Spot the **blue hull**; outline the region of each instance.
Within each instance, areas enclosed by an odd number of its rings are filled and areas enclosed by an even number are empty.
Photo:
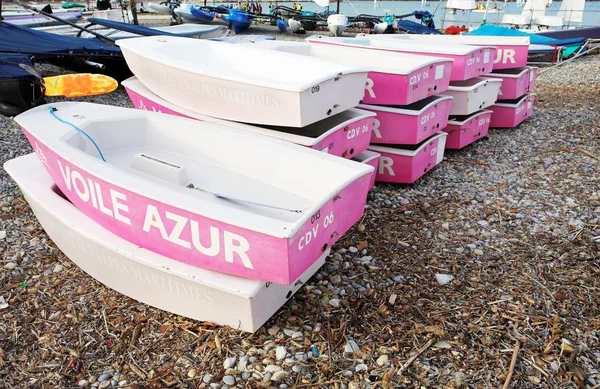
[[[215,19],[216,14],[217,13],[213,12],[206,11],[192,7],[190,9],[191,14],[199,21],[202,22],[211,22]]]
[[[245,31],[250,27],[252,20],[247,12],[240,11],[231,9],[226,17],[226,21],[231,25],[235,33],[235,35]]]

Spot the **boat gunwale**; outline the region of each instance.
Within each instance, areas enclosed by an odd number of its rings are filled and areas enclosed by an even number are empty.
[[[367,39],[362,40],[369,42],[399,42],[412,44],[416,47],[403,48],[383,47],[380,46],[376,47],[344,42],[353,40],[360,41],[361,39],[357,38],[342,38],[338,40],[341,43],[335,43],[337,38],[318,35],[314,35],[306,39],[316,42],[321,42],[325,44],[332,44],[341,46],[358,47],[368,48],[373,50],[377,50],[410,53],[422,53],[429,56],[448,55],[464,57],[475,53],[481,50],[497,50],[495,46],[487,45],[480,45],[482,46],[455,44],[457,45],[446,46],[435,44],[413,42],[406,40]],[[443,52],[437,52],[434,50],[440,50]],[[426,50],[428,46],[431,50]],[[457,51],[451,52],[452,49]],[[460,52],[461,48],[464,52]]]
[[[215,221],[280,239],[289,240],[307,223],[314,214],[343,190],[361,178],[373,172],[372,167],[282,140],[265,136],[258,137],[245,131],[213,123],[209,123],[187,118],[136,109],[79,102],[60,102],[38,106],[13,118],[18,124],[57,155],[90,175],[107,183],[134,193],[139,196]],[[247,220],[242,222],[223,211],[231,208],[217,202],[212,202],[200,210],[189,205],[207,202],[201,201],[189,191],[184,191],[185,187],[156,185],[156,181],[140,176],[130,174],[124,169],[103,161],[82,150],[66,144],[62,138],[67,134],[77,133],[71,126],[57,121],[51,126],[45,127],[44,134],[37,134],[29,127],[23,123],[23,118],[35,115],[50,107],[61,108],[75,105],[92,106],[100,106],[107,110],[129,110],[132,114],[148,120],[147,115],[174,121],[189,121],[191,125],[218,126],[220,131],[230,131],[236,133],[237,139],[243,138],[252,139],[260,143],[276,142],[279,150],[289,148],[308,153],[315,153],[314,157],[320,159],[329,159],[331,163],[342,165],[352,172],[334,188],[329,189],[308,207],[302,210],[302,216],[293,221],[277,221],[284,228],[272,229],[258,225],[274,218],[256,213],[236,209],[236,213],[244,213]],[[111,119],[96,117],[94,121],[86,118],[82,123],[77,123],[79,127]],[[64,133],[58,136],[50,137],[52,127],[56,129],[65,128]],[[144,192],[136,188],[146,188],[149,184],[153,187],[152,193]],[[83,154],[84,158],[76,157]],[[252,221],[257,219],[258,223]]]
[[[489,78],[484,77],[480,76],[476,77],[466,80],[460,82],[469,81],[473,81],[477,79],[481,79],[477,83],[466,86],[456,86],[450,85],[447,91],[442,92],[444,93],[451,92],[470,92],[475,89],[484,86],[488,83],[502,83],[502,80],[493,77]]]
[[[161,98],[145,87],[141,81],[134,76],[121,82],[124,87],[129,89],[142,96],[175,112],[206,123],[211,123],[228,127],[238,130],[249,131],[255,134],[268,137],[270,139],[276,139],[301,145],[306,147],[310,147],[319,143],[337,131],[342,127],[354,122],[370,117],[375,117],[377,114],[358,108],[353,108],[322,120],[328,120],[344,112],[351,111],[359,115],[338,124],[322,134],[318,137],[313,137],[282,132],[272,129],[263,127],[259,124],[252,124],[228,121],[224,119],[209,116],[194,112],[182,107],[177,106]],[[139,87],[143,88],[153,95],[149,97],[143,93],[146,91],[140,91]],[[310,124],[313,125],[319,123],[319,121]]]
[[[492,110],[486,109],[482,109],[484,110],[477,111],[471,115],[467,115],[467,118],[463,119],[462,121],[452,120],[448,119],[448,125],[453,125],[462,126],[467,122],[476,118],[481,115],[486,114],[492,114],[493,112]],[[450,130],[452,131],[461,130],[459,129],[453,129],[455,130]],[[464,116],[462,115],[454,115],[457,116]]]
[[[376,105],[362,104],[358,106],[358,108],[384,112],[404,115],[411,116],[418,116],[424,113],[428,109],[437,104],[446,100],[452,100],[455,98],[453,96],[443,95],[433,95],[429,97],[436,97],[436,98],[419,110],[414,110],[403,108],[395,108],[391,106],[383,105]],[[406,105],[402,107],[406,107]]]
[[[431,142],[439,139],[443,137],[447,137],[449,133],[439,131],[430,137],[422,141],[422,144],[417,148],[413,150],[407,150],[405,149],[388,147],[383,145],[377,145],[373,144],[369,145],[368,150],[373,151],[380,153],[384,153],[391,154],[398,156],[413,157],[420,153],[424,147],[425,147]]]

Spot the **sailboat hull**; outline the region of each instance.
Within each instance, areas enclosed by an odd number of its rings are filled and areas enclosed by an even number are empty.
[[[460,149],[488,135],[491,118],[493,111],[489,110],[482,110],[466,117],[456,117],[449,121],[447,126],[442,130],[448,134],[445,147],[447,149]]]
[[[345,31],[347,27],[348,21],[348,17],[344,15],[337,14],[335,15],[330,15],[327,19],[328,28],[330,32],[333,36],[338,37],[342,35]]]

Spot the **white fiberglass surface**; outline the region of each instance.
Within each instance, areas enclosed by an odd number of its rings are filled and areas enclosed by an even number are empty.
[[[452,43],[453,44],[475,45],[488,46],[504,45],[521,46],[527,46],[530,42],[530,38],[526,36],[505,37],[499,36],[492,36],[458,35],[441,35],[411,34],[373,34],[371,35],[365,35],[366,38],[377,40],[394,40],[392,39],[420,42],[432,42],[438,44]]]
[[[405,53],[367,50],[366,48],[325,45],[316,45],[308,43],[298,42],[292,42],[270,41],[265,40],[258,42],[260,46],[276,49],[280,51],[309,56],[326,60],[364,67],[371,71],[399,74],[407,74],[432,64],[445,62],[449,62],[449,59],[407,54]]]
[[[319,36],[316,36],[306,39],[310,42],[332,43],[336,44],[363,47],[374,49],[396,51],[422,53],[428,53],[448,55],[466,55],[479,50],[479,46],[458,45],[460,44],[449,45],[408,41],[392,39],[376,39],[354,38],[339,38]]]
[[[493,83],[501,83],[502,81],[498,79],[490,78],[476,77],[471,79],[458,81],[452,81],[450,85],[449,90],[469,90],[476,86],[480,86],[480,84]]]
[[[93,144],[73,128],[52,119],[47,105],[34,108],[15,118],[19,123],[64,158],[102,179],[155,200],[245,227],[278,235],[291,232],[290,225],[304,218],[356,179],[368,173],[369,169],[359,164],[286,142],[260,137],[224,126],[145,111],[83,103],[55,103],[57,115],[79,127],[94,139],[107,160],[107,164],[102,163]],[[142,169],[134,167],[135,162],[142,164]],[[188,188],[189,183],[200,190]]]
[[[251,45],[235,45],[223,42],[200,40],[192,40],[185,38],[160,36],[162,37],[142,37],[116,42],[124,50],[133,52],[147,59],[178,69],[211,77],[225,79],[231,81],[284,90],[303,91],[309,87],[342,74],[366,72],[365,69],[303,56],[298,56],[287,53],[270,50]]]

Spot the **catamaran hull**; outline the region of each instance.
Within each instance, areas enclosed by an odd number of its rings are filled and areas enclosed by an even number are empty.
[[[452,102],[452,97],[448,96],[437,96],[424,100],[424,103],[416,103],[412,105],[397,107],[366,105],[360,105],[359,108],[373,112],[377,114],[371,138],[371,144],[403,144],[408,145],[417,144],[432,136],[446,126]]]
[[[139,80],[157,95],[174,104],[198,113],[228,120],[249,123],[296,127],[303,127],[356,106],[362,98],[367,73],[354,73],[342,75],[316,84],[306,90],[298,92],[230,81],[185,71],[157,62],[152,62],[122,47],[123,54],[131,70]]]
[[[445,147],[447,149],[460,149],[488,135],[491,118],[493,110],[481,110],[467,117],[455,118],[449,121],[447,126],[442,130],[448,134]]]
[[[234,122],[222,120],[203,115],[200,115],[169,103],[154,94],[143,85],[135,77],[122,82],[135,108],[190,118],[225,125],[258,134],[265,135],[309,147],[316,150],[345,158],[351,158],[367,149],[372,132],[375,115],[360,110],[352,109],[353,114],[350,120],[342,120],[348,116],[343,113],[313,124],[310,126],[321,126],[322,130],[317,137],[303,136],[302,128],[294,131],[284,128],[280,131],[276,128],[265,128]],[[340,117],[340,122],[334,122],[333,119]]]
[[[415,149],[404,149],[396,147],[392,147],[371,145],[369,150],[374,151],[381,154],[376,177],[376,181],[384,182],[410,184],[413,183],[433,168],[443,160],[446,136],[446,133],[440,132],[425,141]]]
[[[207,321],[249,332],[255,332],[322,266],[329,252],[329,248],[299,277],[289,286],[241,278],[199,268],[181,263],[139,247],[111,233],[97,224],[69,202],[58,190],[35,155],[31,154],[5,163],[5,169],[15,180],[41,225],[52,240],[65,255],[87,274],[106,286],[135,300],[174,314],[201,321]]]

